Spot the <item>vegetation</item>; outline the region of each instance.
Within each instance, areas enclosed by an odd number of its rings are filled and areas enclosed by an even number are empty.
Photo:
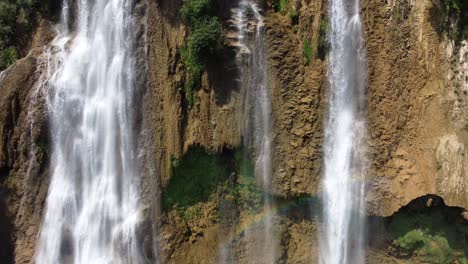
[[[186,0],[181,10],[181,16],[190,29],[190,33],[186,44],[180,51],[182,59],[188,71],[188,79],[185,86],[185,93],[188,104],[192,106],[195,100],[195,92],[200,86],[200,81],[203,70],[209,57],[214,54],[219,45],[222,29],[221,23],[216,15],[216,10],[212,0]]]
[[[33,27],[34,16],[40,5],[39,6],[40,1],[36,0],[0,0],[0,71],[5,69],[16,61],[18,57],[18,53],[17,46],[24,46]]]
[[[468,131],[468,123],[466,123],[463,128],[467,133]]]
[[[14,63],[18,58],[18,53],[15,47],[9,47],[0,51],[0,70],[4,70],[5,69]]]
[[[218,184],[228,178],[228,171],[223,161],[222,157],[215,155],[211,155],[207,153],[201,148],[196,147],[189,150],[182,159],[172,159],[171,164],[171,179],[163,194],[163,207],[168,208],[175,206],[182,209],[192,206],[200,202],[207,201],[211,195],[216,191]]]
[[[180,159],[172,159],[171,164],[171,178],[163,193],[162,197],[163,207],[166,209],[174,208],[178,210],[180,216],[187,221],[197,218],[201,212],[201,203],[206,202],[215,197],[225,196],[224,199],[229,201],[240,209],[249,213],[255,213],[262,207],[263,197],[263,192],[261,188],[257,186],[254,173],[254,166],[243,149],[239,149],[235,152],[227,150],[219,154],[208,154],[204,149],[197,147],[193,147]],[[236,177],[230,177],[230,175],[236,175]]]
[[[425,232],[421,230],[417,229],[409,232],[402,237],[396,240],[395,243],[400,249],[410,252],[415,252],[422,257],[420,258],[427,263],[437,263],[439,264],[452,263],[453,259],[453,251],[450,247],[446,238],[437,235],[433,236],[429,235]]]
[[[467,263],[468,249],[468,242],[465,237],[468,237],[468,226],[456,220],[458,216],[459,212],[454,213],[437,208],[435,209],[426,209],[426,211],[406,211],[400,212],[391,219],[387,227],[389,238],[401,253],[405,255],[417,257],[425,263]]]
[[[272,6],[276,12],[279,12],[284,13],[288,10],[289,4],[289,0],[270,0]]]
[[[317,47],[315,53],[310,39],[304,39],[303,42],[303,54],[306,60],[306,64],[310,64],[313,58],[317,58],[321,60],[324,60],[329,50],[330,46],[329,41],[327,36],[328,32],[328,28],[329,26],[327,21],[323,17],[322,19],[319,30],[318,42]]]
[[[238,175],[237,184],[233,191],[233,196],[237,197],[236,202],[239,207],[248,212],[252,214],[258,211],[262,207],[263,201],[263,190],[259,187],[257,185],[255,177],[255,170],[254,165],[248,157],[247,152],[243,149],[241,149],[236,152],[235,158],[236,162],[236,166],[238,169]]]
[[[317,53],[317,57],[322,60],[324,60],[327,53],[328,53],[329,47],[330,45],[327,37],[328,27],[329,27],[328,22],[324,19],[322,19],[320,27],[318,44]]]
[[[313,54],[313,49],[311,43],[309,39],[305,39],[303,42],[303,54],[306,60],[306,63],[307,65],[310,64],[311,60],[312,60],[314,55]]]
[[[277,12],[279,12],[284,13],[288,8],[289,4],[289,0],[276,0],[274,6]]]
[[[462,40],[468,38],[468,3],[464,0],[442,0],[444,16],[443,30],[445,30],[450,38],[454,40],[458,43]]]
[[[293,25],[297,25],[299,23],[299,19],[300,15],[299,11],[295,10],[291,10],[290,12],[289,10],[289,16],[291,20]]]

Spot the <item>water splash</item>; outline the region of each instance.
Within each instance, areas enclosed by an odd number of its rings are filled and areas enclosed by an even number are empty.
[[[325,127],[324,161],[323,200],[324,213],[323,218],[324,227],[320,241],[320,263],[329,264],[364,263],[364,227],[365,223],[364,192],[364,178],[366,170],[364,140],[366,129],[363,113],[365,98],[366,65],[363,32],[359,12],[359,0],[348,1],[344,0],[332,0],[329,4],[330,26],[329,38],[330,46],[328,76],[330,87],[329,114]]]
[[[132,101],[134,97],[135,70],[133,20],[131,15],[133,6],[132,0],[80,0],[71,2],[64,1],[62,12],[62,20],[57,37],[48,51],[54,59],[50,60],[47,79],[48,93],[48,108],[51,122],[52,156],[50,168],[51,178],[45,213],[36,258],[37,264],[70,263],[78,264],[101,263],[142,263],[143,259],[137,235],[140,220],[137,170]],[[71,31],[71,14],[73,10],[77,30]]]

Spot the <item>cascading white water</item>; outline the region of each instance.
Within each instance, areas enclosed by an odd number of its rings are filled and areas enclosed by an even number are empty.
[[[355,264],[364,263],[364,231],[365,219],[364,196],[364,175],[366,171],[364,138],[366,133],[363,113],[365,97],[366,64],[363,32],[359,12],[359,0],[331,0],[329,4],[330,28],[329,36],[330,46],[328,76],[330,86],[329,103],[329,115],[325,125],[323,200],[323,222],[324,226],[320,241],[320,263],[327,264]]]
[[[137,230],[140,219],[139,208],[138,181],[136,163],[136,145],[133,138],[134,128],[132,104],[134,96],[134,39],[132,13],[133,4],[131,0],[81,0],[70,2],[65,0],[62,9],[62,22],[57,37],[49,50],[52,59],[49,64],[47,88],[51,128],[52,156],[50,167],[51,180],[43,223],[36,255],[36,263],[41,264],[68,263],[80,264],[101,263],[142,263],[143,259],[139,246]],[[70,30],[71,11],[76,21],[76,30]]]
[[[237,30],[239,41],[238,63],[240,71],[240,81],[244,95],[245,119],[244,130],[244,134],[246,138],[246,145],[252,148],[256,157],[255,166],[255,174],[258,182],[263,188],[265,196],[263,209],[266,213],[272,211],[271,187],[272,167],[272,131],[271,108],[270,94],[268,84],[266,50],[264,40],[264,20],[261,9],[257,1],[253,0],[241,0],[233,15]],[[263,219],[262,227],[263,239],[262,252],[255,252],[255,256],[261,256],[261,259],[256,259],[257,263],[274,263],[277,256],[276,243],[274,236],[274,227],[273,220],[274,216],[268,213],[268,216]]]

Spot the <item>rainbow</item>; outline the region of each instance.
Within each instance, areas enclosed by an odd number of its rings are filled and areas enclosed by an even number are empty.
[[[282,214],[284,214],[289,211],[299,206],[302,206],[307,204],[314,205],[319,205],[320,203],[317,197],[302,197],[291,201],[283,200],[273,204],[272,208],[267,208],[260,213],[257,214],[247,221],[242,223],[238,229],[235,232],[231,233],[226,241],[223,245],[226,246],[231,244],[244,235],[248,231],[256,227],[264,222],[267,218]]]

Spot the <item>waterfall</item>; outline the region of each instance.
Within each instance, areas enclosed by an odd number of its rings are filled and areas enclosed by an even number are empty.
[[[48,51],[51,57],[47,72],[48,107],[50,119],[52,150],[50,169],[51,180],[46,205],[46,211],[41,230],[36,256],[36,263],[41,264],[68,263],[80,264],[101,263],[142,263],[143,259],[137,235],[140,221],[136,149],[132,102],[134,97],[135,75],[134,36],[132,14],[133,4],[131,0],[65,0],[62,9],[62,22],[58,29],[58,35]],[[72,20],[76,28],[71,29]]]
[[[233,15],[238,37],[238,52],[237,61],[240,71],[240,81],[244,104],[244,122],[243,127],[245,139],[245,144],[253,151],[255,158],[255,173],[258,183],[262,186],[264,193],[264,199],[263,210],[267,216],[263,219],[260,232],[264,236],[253,240],[262,243],[261,252],[250,252],[258,263],[274,263],[277,256],[277,242],[274,237],[274,216],[269,213],[273,207],[271,194],[272,160],[272,134],[271,105],[269,88],[268,83],[266,49],[264,41],[265,30],[264,25],[264,18],[258,2],[254,0],[240,0],[238,8],[233,10]]]
[[[364,231],[365,219],[364,196],[364,178],[366,170],[364,138],[366,133],[365,122],[363,115],[365,91],[366,65],[363,31],[359,13],[359,0],[331,0],[329,4],[330,28],[329,35],[330,47],[328,73],[328,77],[330,88],[328,118],[325,123],[324,164],[323,195],[323,222],[324,226],[320,242],[320,263],[327,264],[343,264],[348,263],[355,264],[364,263]]]

